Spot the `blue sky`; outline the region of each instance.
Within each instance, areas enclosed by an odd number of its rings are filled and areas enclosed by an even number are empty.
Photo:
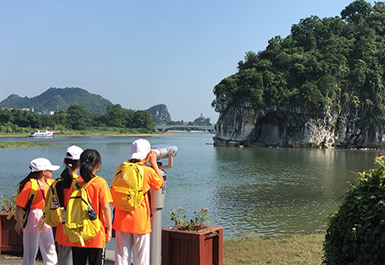
[[[352,1],[338,0],[313,1],[309,0],[279,0],[264,1],[240,0],[236,1],[220,0],[197,0],[193,1],[175,0],[158,1],[106,0],[68,0],[64,1],[46,0],[0,0],[0,102],[13,93],[23,97],[35,97],[51,87],[81,87],[94,94],[98,94],[123,107],[137,110],[146,109],[157,104],[166,104],[173,120],[191,121],[202,114],[215,122],[219,116],[211,107],[214,86],[224,78],[236,72],[238,61],[242,60],[246,51],[257,51],[264,50],[269,39],[278,35],[285,38],[290,32],[291,25],[298,23],[300,19],[315,15],[321,18],[339,16],[341,11]]]

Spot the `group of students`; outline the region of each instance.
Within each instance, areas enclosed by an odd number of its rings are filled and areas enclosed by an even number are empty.
[[[113,202],[109,186],[105,179],[96,175],[101,165],[101,156],[97,150],[91,149],[83,150],[79,147],[74,145],[67,148],[64,159],[65,168],[56,182],[57,192],[65,208],[74,189],[74,178],[82,186],[86,187],[89,200],[102,225],[100,231],[93,237],[83,242],[71,242],[64,231],[62,223],[56,227],[55,239],[53,235],[52,227],[44,223],[43,210],[47,194],[53,182],[52,177],[52,171],[58,170],[61,166],[53,165],[47,158],[36,158],[30,162],[30,173],[19,183],[19,191],[16,201],[16,221],[15,230],[19,233],[23,230],[23,265],[35,264],[35,260],[39,249],[44,263],[48,265],[54,264],[65,265],[72,264],[77,265],[90,264],[104,264],[105,250],[106,243],[110,242],[113,228],[115,232],[115,264],[124,265],[131,265],[131,250],[133,254],[134,265],[150,265],[150,235],[151,229],[149,199],[147,193],[152,186],[156,191],[164,185],[162,174],[157,164],[157,153],[151,149],[150,143],[144,139],[138,139],[132,143],[128,161],[137,164],[143,171],[143,187],[144,197],[140,204],[134,209],[128,212],[115,207],[113,220],[110,206]],[[37,183],[38,189],[31,202],[30,196],[32,188]],[[24,220],[23,211],[26,207],[30,209]]]

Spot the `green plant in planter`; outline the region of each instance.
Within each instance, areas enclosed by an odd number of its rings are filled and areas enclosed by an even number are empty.
[[[189,221],[183,207],[179,207],[177,211],[175,211],[175,209],[170,210],[169,212],[171,219],[175,224],[175,228],[179,230],[197,231],[202,229],[205,228],[205,224],[211,222],[211,218],[207,217],[208,208],[201,208],[199,212],[195,209],[193,213],[193,219],[192,217]]]
[[[10,196],[8,197],[10,198],[6,199],[2,196],[0,196],[0,200],[1,206],[0,211],[7,212],[7,213],[14,212],[15,212],[16,204],[16,194],[14,194]]]
[[[343,196],[344,200],[337,213],[331,216],[324,243],[324,263],[336,265],[361,264],[385,264],[385,169],[384,156],[380,156],[375,159],[378,168],[359,173],[357,179],[348,186],[346,191]]]

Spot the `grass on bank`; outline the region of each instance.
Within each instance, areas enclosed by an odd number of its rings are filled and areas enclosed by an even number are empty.
[[[303,264],[310,265],[320,265],[322,262],[323,251],[322,251],[325,234],[323,233],[312,233],[310,234],[300,234],[288,235],[270,236],[262,238],[252,237],[225,239],[223,246],[223,265],[229,265],[250,264],[257,265],[261,264],[284,265],[299,265]]]
[[[128,128],[108,127],[94,127],[84,130],[79,130],[65,129],[53,130],[55,136],[123,136],[138,135],[136,136],[144,135],[165,134],[163,133],[159,133],[150,131],[146,129],[141,128],[135,129]],[[23,130],[16,132],[10,132],[6,133],[4,132],[0,132],[0,137],[27,137],[30,133],[34,131],[34,129],[25,130],[25,127]]]
[[[48,146],[57,145],[57,143],[43,142],[32,142],[22,141],[19,141],[15,142],[0,142],[0,148],[22,148],[29,147],[44,146]]]

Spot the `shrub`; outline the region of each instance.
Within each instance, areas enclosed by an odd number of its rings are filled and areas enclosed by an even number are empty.
[[[344,201],[337,213],[331,216],[329,226],[326,233],[324,245],[324,263],[336,265],[359,264],[385,264],[385,187],[384,156],[376,157],[376,163],[379,167],[366,172],[358,173],[358,178],[348,186],[346,191],[343,197]]]

